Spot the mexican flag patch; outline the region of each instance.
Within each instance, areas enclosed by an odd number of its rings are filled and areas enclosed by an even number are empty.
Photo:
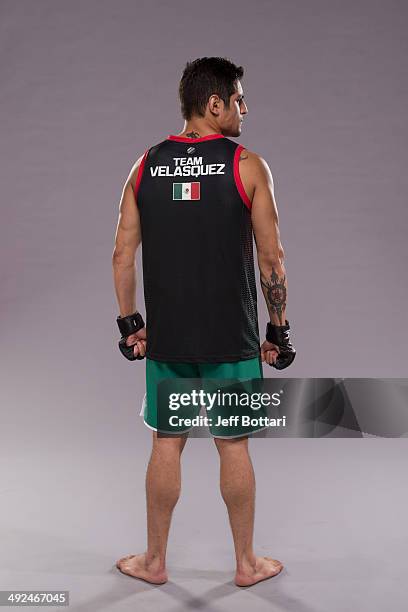
[[[173,200],[200,200],[200,182],[189,182],[187,183],[173,183]]]

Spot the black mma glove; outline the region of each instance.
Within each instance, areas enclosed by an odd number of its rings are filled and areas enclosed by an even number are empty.
[[[117,316],[117,323],[122,336],[118,344],[118,345],[121,352],[129,361],[145,359],[139,353],[136,357],[134,354],[134,345],[128,346],[126,342],[127,337],[143,328],[145,324],[141,315],[137,311],[131,315],[124,317]]]
[[[282,370],[289,366],[295,358],[296,352],[290,340],[289,333],[290,328],[288,320],[285,320],[285,325],[278,326],[268,322],[266,330],[266,340],[278,346],[279,350],[279,354],[274,364],[270,364],[277,369]]]

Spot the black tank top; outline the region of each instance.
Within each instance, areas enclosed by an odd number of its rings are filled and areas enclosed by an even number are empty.
[[[212,134],[196,139],[171,135],[145,152],[139,169],[135,190],[141,225],[144,294],[145,298],[147,343],[146,356],[152,360],[175,362],[224,362],[250,359],[260,354],[250,201],[244,190],[239,174],[239,154],[244,147],[220,134]]]

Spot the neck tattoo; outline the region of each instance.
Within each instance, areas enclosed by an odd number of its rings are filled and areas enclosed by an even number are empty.
[[[194,138],[198,138],[200,137],[198,132],[194,131],[190,131],[192,132],[186,133],[186,137],[194,139]]]

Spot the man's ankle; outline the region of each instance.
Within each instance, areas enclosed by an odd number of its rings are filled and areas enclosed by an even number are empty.
[[[237,559],[237,567],[238,571],[243,571],[251,569],[255,569],[256,563],[256,555],[252,552],[254,551],[249,551],[247,552],[246,552],[238,558]]]
[[[150,553],[146,552],[145,562],[146,564],[146,569],[156,571],[160,571],[165,569],[165,558],[159,553]]]

